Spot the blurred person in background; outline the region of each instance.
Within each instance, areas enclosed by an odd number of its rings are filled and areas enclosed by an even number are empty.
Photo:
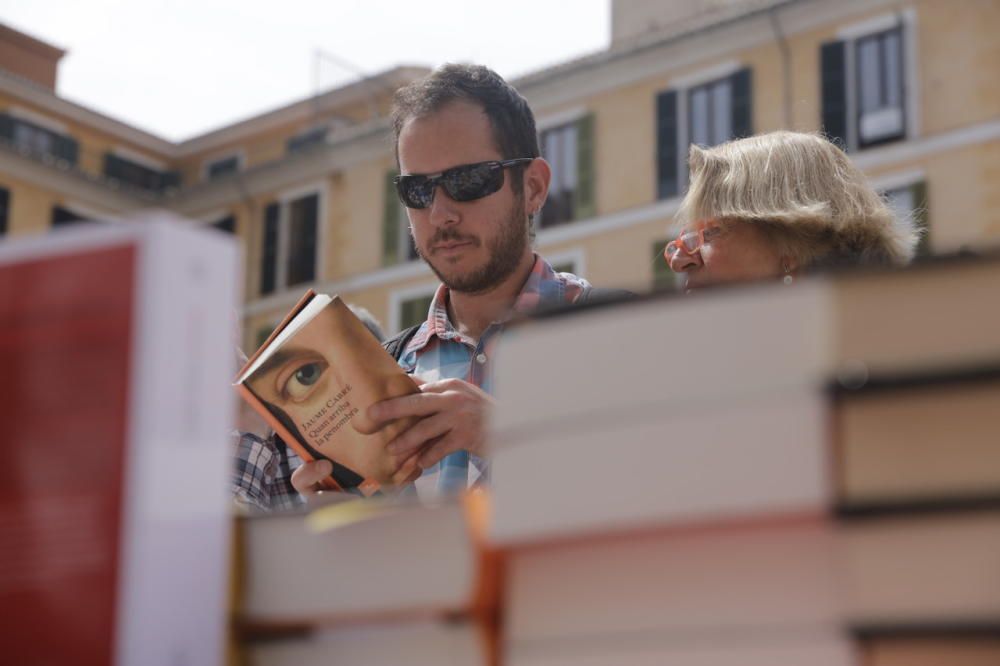
[[[665,247],[664,256],[673,271],[684,274],[684,291],[691,291],[704,286],[737,281],[779,279],[790,285],[796,275],[827,267],[905,265],[913,258],[919,238],[912,219],[898,217],[841,149],[817,134],[779,131],[723,143],[707,150],[693,145],[690,151],[690,186],[675,217],[680,233]]]

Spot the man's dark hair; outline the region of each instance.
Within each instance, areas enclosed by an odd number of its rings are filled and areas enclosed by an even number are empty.
[[[491,124],[494,142],[504,159],[540,156],[535,120],[529,105],[522,95],[495,72],[485,66],[464,64],[445,64],[427,76],[399,89],[395,94],[392,115],[395,151],[398,165],[398,143],[400,132],[407,121],[432,114],[453,101],[469,101],[482,107]],[[523,191],[523,178],[511,178],[514,191],[519,194]]]

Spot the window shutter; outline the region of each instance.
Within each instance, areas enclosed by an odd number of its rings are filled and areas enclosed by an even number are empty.
[[[121,180],[122,179],[120,159],[112,153],[106,153],[104,156],[104,175],[108,177]]]
[[[53,142],[54,156],[58,159],[66,160],[71,165],[76,165],[78,157],[78,142],[74,139],[68,136],[56,135]]]
[[[9,190],[0,187],[0,235],[6,234],[8,227],[10,196]]]
[[[290,205],[289,226],[289,250],[287,258],[287,286],[313,281],[316,277],[316,261],[318,242],[318,195],[311,195],[295,201]]]
[[[918,256],[927,256],[932,253],[931,248],[930,230],[928,216],[929,207],[928,203],[926,182],[922,181],[912,186],[914,206],[913,215],[913,220],[917,228],[921,231],[922,235],[918,244],[916,254]]]
[[[753,103],[752,92],[752,70],[747,67],[734,73],[731,78],[732,94],[732,138],[741,138],[753,135],[752,124],[752,107]]]
[[[275,292],[276,282],[276,270],[278,235],[279,207],[278,203],[270,203],[265,210],[261,251],[261,266],[260,289],[261,296]]]
[[[593,114],[588,114],[576,121],[577,143],[577,181],[574,196],[574,210],[576,219],[590,218],[596,214],[595,199],[594,121]]]
[[[163,173],[161,176],[161,189],[176,189],[180,187],[181,179],[179,171],[169,171]]]
[[[821,121],[823,130],[828,138],[846,150],[848,146],[847,127],[848,112],[847,107],[846,44],[842,41],[821,45]]]
[[[677,107],[677,93],[674,89],[658,94],[656,103],[657,169],[657,196],[661,199],[676,196],[679,192],[679,175],[678,171],[679,157],[679,145]]]
[[[384,183],[383,234],[383,250],[382,261],[383,265],[391,265],[399,262],[399,249],[398,245],[400,234],[399,228],[400,222],[400,203],[397,194],[395,184],[393,180],[396,175],[394,171],[389,171],[385,174]]]
[[[14,131],[14,125],[13,118],[9,115],[3,112],[0,116],[0,136],[10,141],[13,141]]]

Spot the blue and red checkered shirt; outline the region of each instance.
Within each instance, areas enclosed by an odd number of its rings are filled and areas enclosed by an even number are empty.
[[[528,314],[536,310],[574,302],[591,287],[587,281],[569,273],[556,273],[544,259],[537,255],[532,270],[507,317],[490,325],[477,342],[459,333],[449,320],[447,308],[449,290],[443,285],[439,286],[429,308],[428,317],[409,341],[398,362],[408,372],[418,374],[423,380],[462,379],[492,394],[492,369],[494,352],[499,334],[508,320],[518,314]],[[422,497],[454,493],[488,479],[488,461],[464,451],[459,451],[448,455],[433,467],[428,468],[414,484],[417,493]]]
[[[403,350],[399,363],[407,372],[416,373],[428,381],[452,378],[464,380],[492,393],[492,358],[497,339],[506,321],[516,314],[528,314],[535,310],[574,302],[591,288],[587,281],[568,273],[556,273],[546,261],[536,255],[532,270],[507,318],[488,327],[478,342],[460,334],[451,323],[447,315],[448,289],[442,285],[438,289],[429,309],[428,316]],[[290,449],[277,443],[273,436],[264,438],[248,433],[234,432],[235,456],[231,486],[236,503],[266,510],[292,509],[303,504],[304,500],[289,483],[291,474],[301,463],[301,459]],[[465,451],[458,451],[447,456],[434,466],[425,470],[413,487],[405,490],[407,494],[415,492],[423,497],[454,493],[488,478],[488,462]]]

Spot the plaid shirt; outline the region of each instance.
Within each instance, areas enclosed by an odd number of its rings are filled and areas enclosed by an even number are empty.
[[[306,500],[292,487],[290,479],[292,472],[303,463],[301,458],[290,448],[281,443],[276,442],[273,434],[265,439],[251,433],[234,431],[233,436],[236,453],[231,475],[231,490],[235,503],[242,507],[251,507],[268,511],[293,509],[304,504]]]
[[[448,289],[440,285],[430,305],[428,316],[403,350],[398,363],[408,372],[419,374],[424,380],[461,379],[480,387],[488,393],[492,393],[492,359],[498,337],[508,319],[515,314],[527,314],[539,308],[574,302],[591,287],[587,281],[569,273],[556,273],[544,259],[536,255],[533,267],[507,318],[489,326],[477,342],[459,333],[447,317]],[[236,503],[266,510],[279,510],[301,506],[305,501],[291,486],[290,475],[303,462],[290,448],[276,446],[273,436],[265,440],[248,433],[234,433],[238,440],[232,479],[232,490]],[[404,490],[404,494],[416,493],[421,497],[454,493],[488,479],[488,462],[465,451],[458,451],[447,456],[434,466],[425,470],[412,487]]]
[[[516,314],[527,314],[537,309],[574,302],[591,287],[587,281],[568,273],[556,273],[544,259],[536,255],[531,272],[507,317],[490,325],[477,342],[459,333],[447,317],[448,289],[443,285],[439,286],[430,306],[427,319],[410,340],[399,359],[399,364],[409,373],[417,373],[423,380],[462,379],[492,394],[492,360],[497,341],[506,321]],[[414,484],[416,492],[422,497],[454,493],[489,479],[488,461],[465,451],[457,451],[443,458],[440,462],[424,471]]]

